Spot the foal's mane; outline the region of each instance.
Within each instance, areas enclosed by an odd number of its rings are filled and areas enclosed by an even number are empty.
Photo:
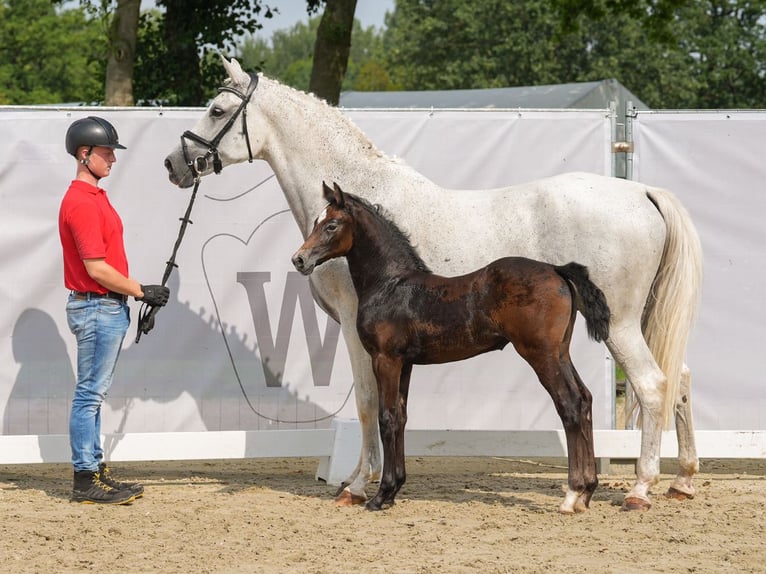
[[[384,242],[381,246],[386,254],[401,264],[414,268],[418,271],[431,274],[431,271],[415,249],[406,233],[402,231],[380,205],[373,205],[361,197],[347,193],[343,193],[347,206],[351,205],[354,217],[358,220],[356,215],[360,209],[366,212],[370,218],[378,222],[385,235]]]

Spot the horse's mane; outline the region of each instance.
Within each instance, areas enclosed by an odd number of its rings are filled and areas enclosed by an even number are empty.
[[[389,251],[396,252],[396,258],[406,265],[413,267],[418,271],[431,274],[431,271],[422,259],[411,242],[408,235],[398,227],[385,210],[378,204],[374,205],[361,197],[348,193],[344,193],[345,202],[368,213],[370,217],[379,222],[390,237],[392,242]],[[402,254],[407,260],[401,261]]]
[[[260,80],[265,80],[281,91],[281,96],[290,98],[294,101],[303,103],[304,105],[311,106],[317,111],[318,119],[324,115],[348,128],[350,137],[351,135],[359,142],[361,147],[367,150],[371,155],[395,161],[397,161],[387,156],[380,150],[375,145],[365,133],[358,126],[342,113],[338,107],[332,106],[323,99],[310,92],[303,91],[282,83],[278,80],[272,77],[259,73]]]

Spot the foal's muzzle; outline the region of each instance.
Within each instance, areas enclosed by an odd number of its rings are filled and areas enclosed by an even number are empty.
[[[307,260],[301,253],[300,249],[299,251],[295,253],[291,259],[292,262],[297,271],[304,275],[309,275],[314,271],[315,265]]]

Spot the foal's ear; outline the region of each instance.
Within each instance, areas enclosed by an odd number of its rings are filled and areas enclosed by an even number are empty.
[[[335,181],[333,184],[332,196],[333,194],[333,201],[337,206],[339,208],[343,208],[345,203],[344,195],[339,185]]]
[[[334,203],[334,190],[330,187],[323,181],[322,185],[323,187],[323,196],[325,200],[329,203]]]

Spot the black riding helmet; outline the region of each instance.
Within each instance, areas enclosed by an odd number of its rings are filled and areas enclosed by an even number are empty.
[[[69,127],[66,134],[66,149],[69,154],[75,157],[78,147],[82,146],[97,147],[95,146],[108,147],[115,149],[128,149],[119,143],[119,138],[116,130],[111,123],[101,117],[90,116],[75,121]]]

